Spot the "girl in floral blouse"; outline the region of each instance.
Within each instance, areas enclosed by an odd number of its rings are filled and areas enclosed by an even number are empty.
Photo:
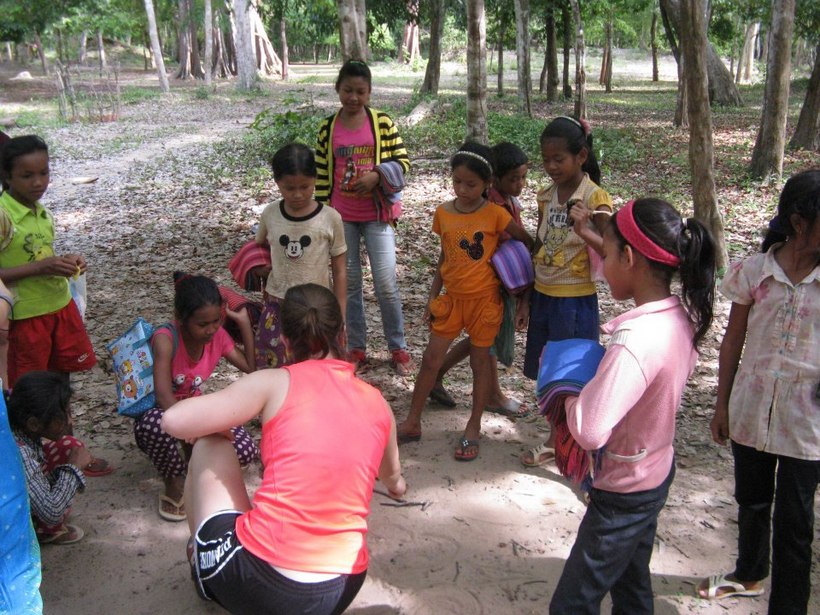
[[[805,614],[808,608],[812,554],[814,500],[820,470],[820,293],[820,168],[796,174],[785,185],[779,201],[777,216],[772,221],[761,252],[732,265],[720,289],[732,302],[728,325],[720,351],[717,402],[711,429],[714,440],[722,444],[730,438],[735,466],[735,496],[738,503],[739,553],[734,572],[705,579],[697,588],[702,598],[718,599],[734,595],[753,596],[763,594],[763,581],[769,573],[769,534],[773,532],[771,565],[772,575],[769,613],[778,615]]]

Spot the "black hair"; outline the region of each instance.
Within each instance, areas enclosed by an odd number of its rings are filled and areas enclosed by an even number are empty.
[[[547,139],[554,138],[561,138],[565,140],[567,148],[573,155],[579,154],[583,148],[587,148],[587,158],[581,169],[588,174],[591,180],[600,186],[601,180],[601,171],[594,153],[592,132],[581,121],[576,118],[568,116],[559,116],[551,121],[545,128],[540,137],[540,143],[542,147]]]
[[[483,180],[487,182],[491,181],[495,174],[495,157],[492,150],[489,147],[475,141],[466,141],[453,156],[451,159],[451,171],[461,166],[465,166]]]
[[[174,274],[174,285],[175,289],[174,304],[176,317],[182,322],[187,321],[198,309],[208,306],[222,306],[222,299],[217,285],[212,279],[205,276],[187,274],[176,270]]]
[[[290,349],[296,362],[307,360],[318,352],[322,358],[332,354],[339,359],[345,355],[342,346],[343,319],[340,306],[334,294],[327,288],[317,284],[309,283],[291,287],[286,291],[281,312],[283,334],[288,340]]]
[[[495,159],[495,174],[498,179],[503,178],[507,173],[524,165],[528,164],[529,160],[526,154],[521,148],[514,144],[509,142],[501,142],[492,147],[492,151]]]
[[[791,221],[791,216],[796,213],[807,222],[810,226],[814,224],[820,210],[820,168],[803,171],[793,176],[786,182],[781,193],[778,204],[777,214],[769,224],[768,230],[761,245],[762,252],[766,252],[774,244],[784,241],[788,238],[795,236],[796,232]]]
[[[681,281],[683,302],[694,328],[693,344],[696,349],[712,323],[715,284],[716,248],[710,233],[702,223],[692,218],[684,220],[673,206],[664,200],[655,198],[645,198],[634,201],[633,216],[639,229],[656,245],[679,258],[681,263],[676,267],[646,258],[649,265],[665,283],[670,284],[674,274],[678,273]],[[627,243],[615,222],[620,212],[615,212],[609,226],[622,248]]]
[[[349,78],[361,77],[365,79],[369,89],[372,89],[372,77],[371,72],[367,64],[363,61],[351,59],[345,62],[340,69],[335,85],[335,90],[338,92],[344,79]]]
[[[290,143],[279,149],[272,157],[271,164],[274,179],[277,181],[288,175],[301,175],[315,178],[317,175],[317,169],[313,150],[301,143]]]
[[[13,428],[23,431],[27,431],[26,423],[31,418],[36,419],[40,424],[44,428],[54,421],[68,421],[68,409],[71,393],[68,379],[65,374],[46,371],[33,371],[25,374],[18,379],[7,399],[7,403],[9,422]]]
[[[4,190],[9,190],[9,181],[14,165],[14,161],[19,157],[24,156],[39,151],[44,151],[48,155],[48,147],[44,140],[38,136],[34,135],[25,135],[8,139],[0,149],[0,179]]]

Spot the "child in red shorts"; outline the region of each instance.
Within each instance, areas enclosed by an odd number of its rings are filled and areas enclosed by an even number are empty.
[[[0,277],[12,292],[15,301],[9,337],[9,384],[12,388],[17,378],[28,371],[43,370],[70,372],[90,369],[97,362],[78,310],[71,297],[67,278],[85,272],[86,260],[79,254],[56,255],[53,249],[54,231],[53,216],[38,202],[49,186],[49,158],[46,143],[36,135],[11,138],[0,151],[0,176],[4,191],[0,198]]]
[[[96,362],[94,351],[69,290],[68,278],[86,271],[86,260],[79,254],[56,255],[53,246],[55,232],[52,215],[39,201],[49,186],[49,160],[47,144],[38,136],[28,135],[9,139],[0,150],[0,179],[3,189],[0,199],[0,278],[11,291],[14,303],[9,331],[8,370],[7,387],[12,388],[19,377],[28,372],[45,370],[63,373],[67,379],[70,372],[89,370]],[[110,467],[102,460],[94,460],[91,467],[82,469],[89,475],[110,472]]]

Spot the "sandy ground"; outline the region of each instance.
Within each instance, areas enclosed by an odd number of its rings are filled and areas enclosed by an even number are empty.
[[[114,414],[115,394],[104,344],[126,328],[139,313],[157,324],[170,317],[171,271],[180,268],[205,272],[227,281],[226,259],[247,237],[261,205],[250,191],[240,189],[238,178],[217,181],[198,172],[190,162],[218,140],[240,133],[257,112],[273,103],[270,96],[240,100],[214,96],[205,101],[174,94],[167,102],[150,101],[127,107],[118,123],[55,128],[45,131],[54,152],[52,185],[44,201],[55,212],[59,244],[84,253],[90,262],[88,327],[101,365],[75,379],[75,411],[79,437],[118,468],[111,476],[89,479],[87,491],[76,498],[71,521],[85,528],[86,538],[73,546],[44,546],[42,591],[48,615],[111,613],[169,615],[222,612],[196,598],[184,556],[188,526],[161,521],[156,512],[161,483],[133,441],[130,421]],[[550,466],[528,470],[518,462],[519,453],[546,436],[537,423],[485,414],[480,458],[472,463],[455,462],[451,452],[468,416],[470,380],[466,368],[459,366],[447,382],[460,404],[454,411],[431,405],[425,415],[423,441],[402,447],[402,463],[409,486],[408,499],[428,506],[392,507],[384,496],[374,495],[368,539],[371,559],[367,582],[349,611],[360,615],[450,613],[544,613],[585,510],[577,491]],[[707,429],[715,378],[716,332],[690,390],[678,426],[678,473],[660,523],[651,567],[657,614],[766,613],[766,599],[730,599],[717,604],[695,599],[692,588],[701,576],[731,570],[737,550],[730,452],[711,444]],[[428,228],[430,207],[421,194],[432,186],[447,190],[441,165],[419,170],[407,195],[407,233],[400,238],[399,257],[410,347],[418,362],[426,340],[420,314],[430,274],[410,227]],[[374,358],[362,377],[381,388],[400,419],[408,407],[413,382],[391,374],[373,301],[368,304]],[[501,378],[506,392],[532,403],[532,386],[520,376],[520,364]],[[215,389],[237,375],[226,367],[208,384]],[[0,105],[1,116],[18,113],[26,103]],[[813,607],[820,605],[816,546]],[[76,185],[69,180],[79,176],[98,176],[96,184]],[[324,85],[318,102],[333,106],[332,90]],[[258,482],[258,467],[247,471],[250,486]],[[612,314],[612,302],[603,298],[604,312]]]

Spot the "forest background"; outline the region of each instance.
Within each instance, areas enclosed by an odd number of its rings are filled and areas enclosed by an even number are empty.
[[[755,251],[786,176],[818,164],[818,4],[814,2],[643,1],[533,2],[420,2],[413,18],[412,3],[372,2],[361,11],[354,2],[246,2],[214,3],[206,21],[207,1],[153,2],[159,53],[153,52],[146,1],[0,2],[0,122],[11,135],[37,132],[51,146],[53,177],[45,202],[56,215],[58,244],[81,252],[90,260],[88,326],[101,365],[74,381],[78,433],[119,468],[112,476],[93,480],[74,506],[74,518],[88,537],[73,547],[43,549],[46,612],[209,613],[192,594],[184,564],[185,528],[161,522],[155,512],[160,483],[133,443],[130,420],[115,415],[113,379],[105,346],[139,315],[156,324],[170,318],[173,269],[203,272],[229,284],[226,260],[246,240],[264,204],[278,197],[266,162],[272,152],[291,139],[313,144],[319,120],[339,107],[332,83],[344,57],[368,57],[375,71],[373,104],[395,117],[413,161],[399,233],[399,272],[412,354],[418,363],[427,337],[421,319],[438,247],[429,229],[434,206],[450,195],[447,159],[467,135],[517,142],[531,158],[530,185],[523,196],[525,225],[535,230],[534,192],[545,184],[537,137],[551,116],[576,112],[581,93],[607,188],[618,205],[638,195],[664,195],[687,215],[698,214],[695,190],[707,174],[693,167],[693,136],[710,138],[713,156],[694,156],[697,163],[709,162],[713,199],[729,260]],[[452,443],[469,407],[470,371],[460,366],[447,381],[460,406],[451,413],[432,407],[425,417],[425,441],[401,449],[413,499],[435,503],[429,508],[386,508],[375,495],[371,525],[372,571],[353,613],[543,613],[584,511],[575,490],[551,468],[522,469],[516,455],[543,438],[540,424],[487,416],[479,462],[465,466],[451,461]],[[697,578],[729,569],[734,558],[735,529],[730,454],[710,441],[707,429],[714,399],[717,354],[728,306],[720,299],[715,323],[679,414],[677,438],[678,474],[659,532],[652,572],[658,613],[765,613],[765,598],[710,605],[691,596]],[[390,371],[374,303],[367,305],[374,355],[363,377],[380,388],[401,419],[414,385]],[[707,124],[691,115],[684,84],[699,86],[678,69],[693,22],[708,41],[690,54],[703,52]],[[762,173],[752,171],[754,154],[773,93],[785,97],[780,162]],[[520,352],[515,366],[501,376],[505,391],[533,404],[532,384],[520,375]],[[792,17],[786,64],[772,64],[775,45],[785,17]],[[600,290],[603,321],[628,308],[611,300],[605,285]],[[365,14],[365,46],[342,25]],[[252,66],[243,73],[237,40],[250,41]],[[237,376],[224,368],[210,386],[219,388]],[[528,8],[527,45],[520,45],[522,8]],[[801,122],[810,126],[808,142],[799,142]],[[767,136],[763,150],[780,148]],[[248,16],[242,35],[237,14]],[[709,47],[721,65],[709,64]]]

